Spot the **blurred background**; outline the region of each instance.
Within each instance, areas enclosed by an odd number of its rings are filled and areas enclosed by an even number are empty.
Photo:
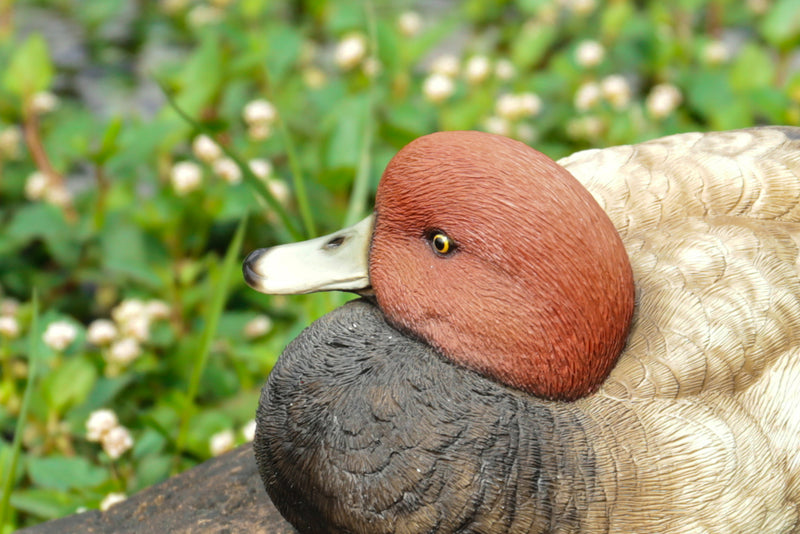
[[[536,0],[403,2],[335,0],[0,0],[0,490],[0,531],[6,532],[85,509],[102,508],[252,438],[259,389],[285,344],[314,319],[348,299],[340,294],[271,298],[246,288],[239,273],[243,256],[253,249],[327,233],[366,216],[383,168],[397,150],[418,136],[444,129],[477,129],[514,137],[556,158],[587,148],[637,142],[677,132],[800,123],[800,0]]]

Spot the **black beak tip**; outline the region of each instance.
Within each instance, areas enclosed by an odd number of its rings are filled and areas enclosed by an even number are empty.
[[[247,284],[253,287],[261,277],[255,272],[251,266],[255,262],[262,256],[266,249],[257,249],[250,253],[245,259],[242,265],[243,276]]]

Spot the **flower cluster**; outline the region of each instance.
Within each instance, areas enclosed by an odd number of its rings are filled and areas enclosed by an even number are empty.
[[[116,415],[113,411],[106,409],[101,409],[91,413],[86,423],[86,440],[100,443],[104,451],[110,458],[115,460],[133,447],[133,439],[128,429],[120,424]]]
[[[104,358],[107,364],[105,373],[109,376],[114,376],[138,358],[142,353],[142,343],[146,343],[150,337],[150,328],[153,321],[169,319],[171,312],[169,305],[162,301],[158,300],[143,301],[138,299],[129,299],[123,301],[110,312],[113,320],[105,319],[97,319],[90,324],[87,330],[87,340],[94,345],[102,348]]]

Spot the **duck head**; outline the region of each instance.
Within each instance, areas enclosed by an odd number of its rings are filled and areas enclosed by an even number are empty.
[[[476,132],[441,132],[419,138],[402,149],[388,164],[378,188],[374,215],[346,230],[307,242],[253,251],[242,267],[250,287],[268,293],[297,293],[336,289],[372,294],[391,325],[433,347],[447,359],[508,386],[548,399],[572,400],[592,393],[609,373],[625,343],[634,307],[634,284],[627,254],[612,222],[586,189],[566,170],[547,157],[524,144],[500,136]]]

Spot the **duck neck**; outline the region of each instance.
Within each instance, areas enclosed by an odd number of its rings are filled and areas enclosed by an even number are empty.
[[[604,495],[599,488],[595,456],[577,404],[542,401],[509,389],[445,361],[426,345],[404,336],[387,324],[377,307],[357,300],[320,319],[289,345],[271,374],[259,408],[256,456],[267,491],[286,518],[302,532],[381,532],[385,531],[436,532],[483,531],[521,533],[580,530],[591,508],[603,505]]]

